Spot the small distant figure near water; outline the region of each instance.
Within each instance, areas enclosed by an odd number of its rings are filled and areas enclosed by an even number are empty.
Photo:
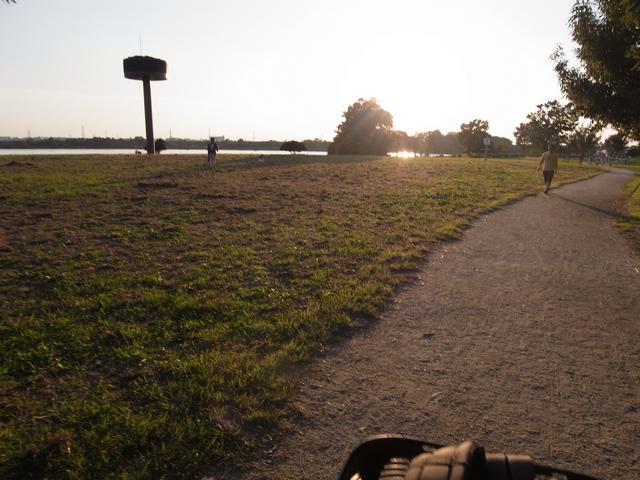
[[[209,169],[216,170],[216,159],[217,153],[219,149],[214,137],[210,137],[210,141],[207,146],[208,158],[208,163]]]
[[[554,151],[554,146],[551,144],[549,144],[548,150],[542,154],[537,170],[539,171],[542,169],[545,185],[544,193],[547,194],[550,189],[552,180],[554,176],[558,171],[558,155]]]

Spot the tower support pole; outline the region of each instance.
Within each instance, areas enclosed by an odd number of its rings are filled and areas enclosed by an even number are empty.
[[[146,149],[148,154],[155,154],[155,148],[153,128],[152,111],[152,102],[151,97],[150,80],[148,76],[143,79],[144,106],[145,112],[146,136]]]

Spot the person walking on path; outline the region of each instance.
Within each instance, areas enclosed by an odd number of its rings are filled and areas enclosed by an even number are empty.
[[[216,157],[218,150],[218,146],[216,142],[214,137],[210,137],[210,141],[207,146],[208,158],[208,163],[209,169],[215,170],[216,162]]]
[[[550,144],[547,151],[542,154],[537,170],[539,171],[542,169],[545,185],[544,193],[546,194],[550,189],[552,180],[554,176],[558,171],[558,155],[554,151],[553,145]]]

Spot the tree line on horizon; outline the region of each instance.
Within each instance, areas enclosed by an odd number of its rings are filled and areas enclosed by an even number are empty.
[[[426,131],[410,135],[403,131],[393,129],[393,116],[379,105],[375,98],[366,99],[360,98],[343,113],[343,120],[336,130],[336,135],[328,150],[328,154],[349,155],[355,154],[384,155],[390,152],[410,151],[417,155],[474,153],[483,149],[484,138],[488,135],[488,122],[484,120],[474,120],[461,126],[461,131],[444,134],[439,130]],[[497,153],[514,153],[514,146],[509,138],[492,136],[492,152]]]
[[[568,100],[565,104],[555,99],[538,105],[514,131],[517,147],[528,153],[539,153],[552,144],[566,152],[578,155],[581,160],[589,153],[601,145],[614,154],[625,154],[630,142],[640,142],[640,15],[640,2],[636,0],[577,0],[574,4],[569,21],[573,40],[577,43],[576,54],[579,66],[570,66],[561,46],[551,57],[563,93]],[[337,128],[329,153],[340,154],[385,154],[391,151],[408,150],[417,154],[434,153],[439,131],[425,132],[411,136],[393,129],[393,116],[379,106],[375,99],[360,98],[343,113],[343,120]],[[483,151],[483,138],[492,137],[492,154],[512,148],[511,140],[488,135],[489,125],[486,120],[476,119],[461,125],[459,133],[446,135],[455,136],[468,154]],[[615,129],[616,133],[601,143],[601,135],[606,126]],[[634,145],[632,154],[640,153],[638,147]]]
[[[145,150],[146,140],[141,136],[126,138],[101,137],[79,138],[44,137],[40,138],[12,138],[0,141],[0,148],[15,149],[119,149]],[[236,140],[228,139],[219,142],[219,146],[226,149],[235,150],[280,150],[283,144],[282,140],[251,141],[240,138]],[[174,138],[162,139],[165,145],[165,149],[182,149],[205,150],[209,139]],[[330,142],[316,138],[314,139],[306,139],[298,143],[304,144],[306,150],[315,151],[327,151]]]
[[[629,141],[627,137],[619,133],[613,134],[601,144],[601,132],[606,125],[599,121],[587,120],[580,116],[577,109],[572,103],[562,104],[556,100],[537,105],[537,110],[527,115],[527,121],[520,124],[515,131],[516,145],[509,138],[494,136],[489,133],[489,122],[480,118],[461,124],[459,131],[443,134],[438,130],[423,132],[411,136],[402,131],[393,130],[393,116],[381,107],[375,99],[361,99],[353,103],[343,115],[343,120],[336,130],[336,135],[328,150],[328,154],[349,155],[357,154],[370,155],[385,155],[390,152],[409,151],[419,156],[434,154],[456,154],[481,155],[485,148],[484,141],[487,136],[491,140],[488,150],[492,155],[529,154],[539,154],[553,144],[564,153],[576,155],[582,161],[586,155],[600,146],[617,155],[625,154]],[[636,147],[633,154],[640,153]]]

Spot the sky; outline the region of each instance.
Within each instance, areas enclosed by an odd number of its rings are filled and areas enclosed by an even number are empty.
[[[573,0],[366,0],[183,0],[179,1],[153,0],[107,1],[89,0],[17,0],[16,4],[0,6],[0,136],[82,136],[104,136],[125,137],[145,135],[142,83],[124,78],[122,59],[142,53],[168,61],[168,81],[152,82],[155,137],[203,138],[210,135],[259,140],[323,138],[330,141],[345,109],[360,97],[373,97],[394,116],[394,127],[410,134],[428,130],[457,131],[461,123],[477,118],[489,120],[491,134],[513,138],[513,130],[540,103],[562,97],[549,57],[560,43],[568,50],[573,49],[567,24]]]

